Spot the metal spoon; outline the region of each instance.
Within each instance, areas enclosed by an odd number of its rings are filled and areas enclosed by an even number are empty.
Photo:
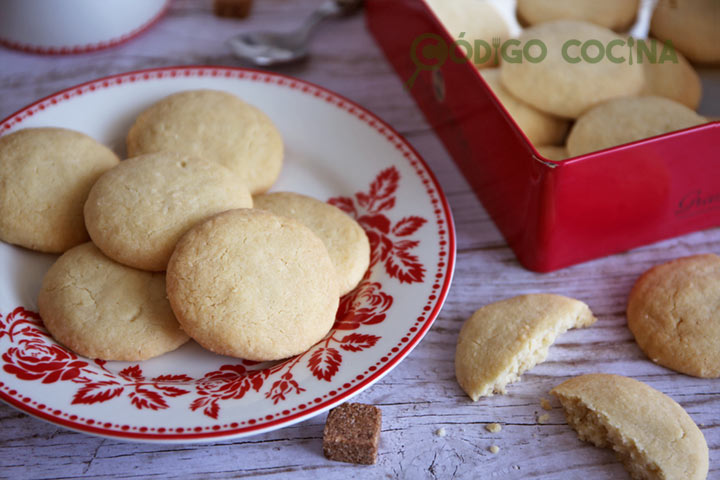
[[[327,18],[349,15],[355,12],[362,6],[363,0],[327,0],[307,18],[300,28],[295,31],[286,33],[268,32],[243,33],[229,39],[227,43],[233,51],[236,57],[258,66],[265,67],[293,62],[305,58],[309,53],[308,44],[312,32],[319,23]]]

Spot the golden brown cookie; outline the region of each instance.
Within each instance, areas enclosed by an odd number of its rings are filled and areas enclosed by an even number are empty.
[[[128,266],[149,271],[164,271],[178,239],[195,224],[217,213],[231,209],[252,207],[252,199],[240,177],[218,163],[191,157],[176,152],[163,152],[141,156],[126,160],[104,174],[91,189],[84,211],[87,227],[93,242],[109,257]]]
[[[571,328],[578,328],[592,325],[596,320],[588,306],[580,301],[555,294],[528,294],[514,297],[487,305],[474,313],[462,326],[457,343],[455,361],[456,378],[463,390],[475,401],[484,396],[491,396],[495,393],[505,393],[505,385],[518,381],[522,373],[545,360],[550,346],[560,334]]]
[[[651,22],[651,34],[662,40],[668,40],[692,62],[710,64],[720,64],[720,3],[716,0],[659,0],[658,4],[654,11]]]
[[[644,273],[637,281],[630,294],[627,310],[628,325],[641,349],[654,362],[680,372],[699,377],[720,378],[720,255],[708,254],[680,258],[657,266]]]
[[[618,375],[600,374],[589,374],[572,378],[554,388],[551,393],[559,399],[565,412],[569,425],[576,430],[580,438],[602,448],[612,448],[633,478],[652,480],[705,480],[709,466],[707,443],[701,431],[684,409],[668,396],[639,381]]]
[[[343,295],[353,290],[362,279],[369,265],[370,257],[370,245],[366,234],[360,225],[352,218],[336,207],[307,196],[289,192],[277,192],[254,197],[254,207],[279,215],[286,216],[297,220],[309,228],[324,242],[337,273],[340,294]]]
[[[683,104],[693,110],[697,110],[702,94],[702,88],[699,76],[692,66],[679,52],[675,52],[677,63],[669,59],[665,59],[660,56],[664,45],[655,39],[645,40],[643,45],[652,53],[653,47],[656,53],[655,58],[646,57],[643,52],[643,57],[637,56],[639,62],[642,57],[645,73],[645,86],[642,93],[646,95],[653,95],[667,98]],[[638,49],[642,48],[643,43],[638,42]]]
[[[603,47],[614,41],[625,43],[624,39],[608,29],[582,21],[559,20],[537,25],[527,29],[519,36],[519,46],[509,45],[508,50],[517,52],[529,45],[528,52],[533,58],[542,59],[534,63],[525,59],[519,63],[504,60],[501,64],[501,79],[504,86],[511,94],[545,112],[567,118],[576,118],[595,105],[612,98],[637,94],[644,86],[644,72],[642,66],[625,62],[615,63],[606,55],[600,56],[598,47],[592,43],[585,50],[585,55],[590,61],[583,59],[583,46],[586,42],[599,42]],[[541,47],[538,42],[542,42],[548,51],[544,59],[541,55]],[[615,57],[621,57],[620,47],[613,51]],[[564,48],[568,41],[577,41],[577,44],[570,44]]]
[[[579,20],[588,22],[618,31],[623,31],[630,27],[634,21],[639,7],[640,0],[517,0],[517,14],[520,22],[526,25],[533,25],[555,20]]]
[[[57,128],[28,128],[0,137],[0,240],[35,250],[53,253],[61,253],[89,239],[83,216],[83,206],[91,187],[101,174],[117,164],[119,160],[113,152],[87,135],[75,131]]]
[[[546,159],[554,161],[562,161],[570,158],[567,152],[567,148],[563,146],[543,145],[536,147],[537,151]]]
[[[164,275],[137,270],[120,264],[106,257],[90,242],[72,248],[61,256],[46,274],[38,298],[39,312],[47,329],[57,341],[81,355],[105,360],[136,361],[148,359],[176,349],[187,341],[188,337],[180,328],[166,299]]]
[[[644,96],[611,100],[595,107],[579,118],[570,131],[567,142],[568,154],[573,157],[623,144],[706,123],[706,119],[681,104],[665,98],[652,96]]]
[[[332,327],[339,301],[339,292],[334,268],[323,242],[307,227],[295,220],[255,209],[237,209],[219,214],[196,226],[183,236],[172,255],[167,272],[167,292],[172,308],[184,330],[199,343],[213,352],[256,361],[277,360],[301,353],[323,338]]]
[[[252,194],[262,193],[270,188],[280,174],[283,158],[283,142],[279,132],[267,115],[255,107],[226,92],[213,90],[193,90],[173,94],[155,103],[139,115],[127,136],[128,157],[164,151],[177,151],[185,154],[219,162],[240,176]]]
[[[496,38],[499,44],[510,37],[508,25],[495,7],[487,1],[479,0],[427,0],[429,5],[448,31],[454,40],[464,40],[471,46],[472,60],[478,68],[482,68],[497,65],[493,42]],[[478,40],[484,42],[480,48],[476,48]],[[467,55],[468,49],[464,48],[463,52]]]
[[[567,120],[542,112],[515,97],[504,88],[500,80],[500,69],[483,69],[481,74],[508,112],[528,138],[535,145],[553,145],[563,143],[569,124]]]

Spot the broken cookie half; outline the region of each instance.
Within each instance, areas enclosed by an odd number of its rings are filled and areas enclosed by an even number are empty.
[[[594,323],[596,319],[586,304],[577,300],[554,294],[529,294],[511,298],[487,305],[474,313],[464,324],[459,335],[455,360],[456,378],[463,390],[475,401],[484,396],[491,396],[495,393],[505,393],[505,385],[519,380],[520,375],[537,364],[545,360],[550,346],[558,336],[571,328],[585,327]]]
[[[551,393],[558,398],[565,412],[569,425],[576,430],[581,440],[588,441],[599,447],[611,447],[616,453],[634,479],[653,480],[701,480],[707,477],[709,465],[707,444],[701,431],[683,408],[668,396],[639,381],[624,376],[605,374],[587,374],[568,380],[554,388]]]

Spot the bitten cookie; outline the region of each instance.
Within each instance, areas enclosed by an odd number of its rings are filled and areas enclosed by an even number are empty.
[[[569,124],[567,120],[547,114],[516,98],[504,88],[500,80],[500,69],[483,69],[481,74],[508,112],[528,138],[535,145],[551,145],[563,143]]]
[[[491,396],[495,393],[505,393],[505,386],[518,380],[522,373],[545,360],[550,346],[560,334],[571,328],[578,328],[592,325],[596,320],[588,306],[580,301],[555,294],[530,294],[511,298],[490,304],[478,310],[462,326],[457,343],[455,361],[456,378],[463,390],[475,401],[484,396]]]
[[[252,207],[252,199],[241,179],[231,171],[216,163],[172,152],[164,152],[136,157],[125,161],[103,175],[92,188],[84,209],[87,228],[94,243],[109,257],[128,266],[149,271],[164,271],[178,239],[196,223],[220,212],[231,209]]]
[[[547,57],[535,63],[525,60],[520,63],[505,61],[501,63],[501,81],[511,94],[545,112],[567,118],[576,118],[592,107],[608,99],[637,94],[644,86],[644,72],[642,66],[625,62],[615,63],[605,54],[595,63],[582,59],[582,44],[588,41],[598,42],[604,46],[613,41],[626,41],[611,30],[581,21],[560,20],[534,26],[525,30],[519,37],[520,45],[514,48],[524,47],[530,41],[542,41],[547,49]],[[599,56],[597,47],[592,45],[586,49],[586,57],[593,59]],[[531,44],[529,52],[538,58],[540,46]],[[563,48],[568,40],[575,40],[576,44]]]
[[[119,160],[113,152],[87,135],[75,131],[57,128],[29,128],[0,137],[0,240],[35,250],[52,253],[60,253],[89,240],[83,217],[83,205],[93,184],[102,173],[118,164]]]
[[[708,254],[681,258],[657,266],[644,273],[637,281],[630,294],[627,310],[628,325],[641,349],[654,362],[685,374],[707,378],[720,378],[720,256]]]
[[[88,242],[69,250],[58,259],[45,276],[38,298],[39,312],[47,329],[57,341],[79,354],[91,358],[122,361],[138,361],[161,355],[177,348],[190,339],[180,328],[166,299],[164,275],[136,270],[117,263],[103,255],[93,244]]]
[[[697,110],[702,94],[702,88],[699,76],[692,66],[680,53],[676,51],[677,64],[670,59],[662,59],[660,55],[665,46],[660,42],[653,39],[644,42],[649,49],[655,49],[656,55],[655,62],[643,57],[643,64],[645,72],[645,86],[642,93],[648,95],[653,95],[667,98],[683,104],[693,110]],[[638,42],[638,49],[643,45]],[[638,55],[638,61],[642,58]]]
[[[307,227],[295,220],[254,209],[238,209],[221,213],[196,226],[183,236],[172,255],[167,272],[167,292],[172,308],[184,330],[201,345],[216,353],[257,361],[278,360],[303,352],[320,340],[332,327],[339,301],[339,293],[335,271],[323,242]]]
[[[578,20],[585,21],[618,31],[623,31],[630,27],[635,19],[639,5],[639,0],[517,0],[517,14],[520,22],[526,25],[533,25],[555,20]]]
[[[219,162],[239,175],[252,194],[262,193],[270,188],[280,174],[283,158],[283,142],[279,132],[267,115],[255,107],[226,92],[211,90],[194,90],[173,94],[159,101],[140,114],[127,135],[128,157],[163,151],[177,151],[193,156]]]
[[[352,218],[336,207],[307,196],[288,192],[278,192],[254,197],[254,206],[272,213],[296,219],[309,228],[324,242],[337,273],[340,294],[344,295],[354,289],[362,279],[369,265],[370,257],[370,248],[367,236],[361,226]]]
[[[493,48],[493,40],[498,39],[500,44],[510,37],[508,25],[494,6],[485,0],[428,0],[429,5],[448,31],[454,40],[466,40],[472,47],[473,61],[479,69],[495,65],[496,58]],[[476,48],[476,40],[483,40],[492,51],[488,51],[484,48]]]
[[[573,157],[627,143],[702,124],[708,122],[705,118],[681,104],[665,98],[649,96],[610,100],[595,107],[579,118],[571,130],[567,142],[568,154]]]
[[[685,410],[668,396],[639,381],[618,375],[600,374],[589,374],[570,379],[554,388],[551,393],[558,398],[564,408],[569,425],[576,430],[580,439],[602,448],[611,447],[634,479],[691,480],[702,480],[706,478],[709,467],[708,447],[703,434]]]
[[[691,62],[714,64],[720,63],[720,30],[718,26],[720,22],[720,3],[716,0],[659,0],[652,17],[650,30],[652,35],[662,40],[671,40],[674,46],[686,56]]]

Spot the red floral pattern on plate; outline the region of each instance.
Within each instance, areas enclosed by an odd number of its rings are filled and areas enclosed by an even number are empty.
[[[371,268],[379,262],[383,263],[387,274],[403,283],[423,282],[425,269],[417,257],[409,252],[419,245],[419,241],[405,238],[416,232],[427,220],[418,216],[405,216],[394,224],[384,213],[394,208],[396,199],[395,194],[401,176],[394,166],[382,171],[371,184],[368,192],[357,192],[355,198],[343,197],[330,198],[329,202],[355,218],[366,231],[371,245]]]
[[[70,404],[97,404],[125,396],[136,409],[160,410],[169,408],[169,399],[186,395],[195,389],[195,396],[189,406],[190,411],[201,410],[205,416],[218,420],[221,410],[221,402],[241,399],[250,391],[261,392],[275,404],[306,391],[295,378],[298,368],[306,368],[317,380],[330,382],[338,372],[344,360],[344,353],[350,354],[373,348],[382,337],[367,333],[340,333],[378,324],[386,320],[386,312],[393,306],[393,297],[383,291],[381,283],[371,280],[373,268],[382,263],[389,276],[403,283],[422,282],[425,268],[410,252],[420,241],[407,239],[427,221],[419,216],[406,216],[393,224],[386,214],[394,207],[400,174],[393,166],[382,171],[370,185],[368,192],[355,193],[355,198],[337,197],[329,201],[356,218],[366,231],[371,243],[371,264],[359,286],[341,299],[333,330],[311,349],[293,358],[273,364],[244,361],[233,365],[225,365],[198,378],[182,375],[162,375],[147,379],[139,365],[132,365],[115,374],[106,368],[107,362],[85,360],[54,342],[46,331],[38,314],[18,307],[4,319],[0,315],[0,337],[9,336],[10,345],[2,355],[3,370],[19,379],[44,383],[71,382],[78,384]],[[271,377],[274,381],[268,386]]]

